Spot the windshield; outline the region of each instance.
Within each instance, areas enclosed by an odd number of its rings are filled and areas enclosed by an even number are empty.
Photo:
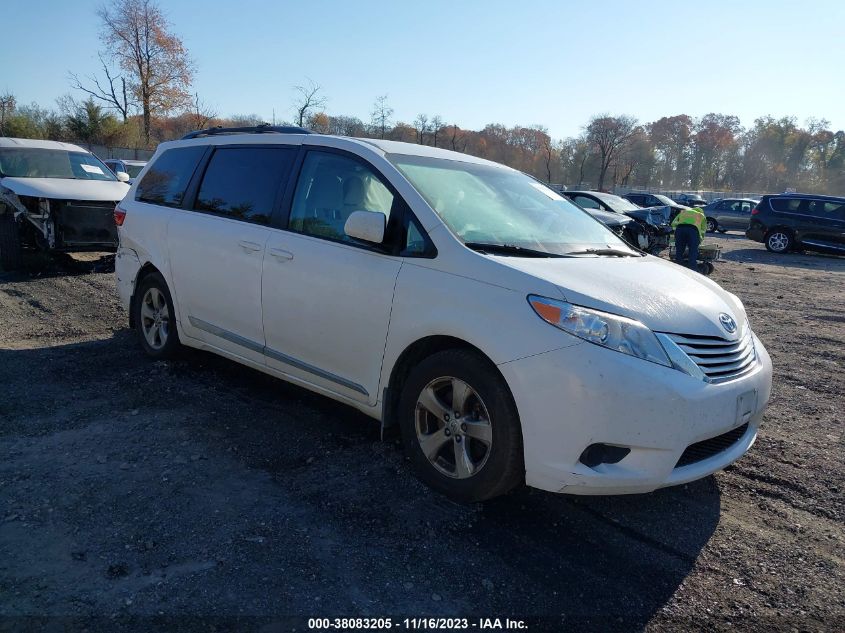
[[[622,197],[611,194],[605,194],[593,192],[591,193],[598,198],[615,212],[620,213],[624,213],[628,211],[637,211],[642,209],[639,206]]]
[[[28,148],[0,148],[0,175],[7,177],[32,178],[52,178],[115,181],[117,177],[98,159],[88,152],[77,152],[58,149]]]
[[[658,194],[655,194],[655,196],[663,205],[667,205],[671,206],[676,204],[676,203],[666,196]]]
[[[387,157],[408,179],[456,236],[467,244],[512,246],[552,255],[563,255],[588,248],[612,248],[628,250],[623,241],[603,225],[578,207],[532,178],[510,169],[442,159],[393,154]],[[519,256],[519,249],[512,249],[509,254]]]

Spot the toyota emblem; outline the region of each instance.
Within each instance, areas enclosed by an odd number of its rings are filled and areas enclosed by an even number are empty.
[[[719,320],[724,329],[729,333],[733,333],[736,331],[737,327],[735,320],[729,315],[725,313],[721,313],[719,316]]]

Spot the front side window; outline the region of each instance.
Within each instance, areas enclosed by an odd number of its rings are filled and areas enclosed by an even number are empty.
[[[274,147],[216,148],[208,164],[194,204],[195,210],[213,213],[259,224],[269,224],[276,198],[281,186],[287,182],[296,153],[296,149]]]
[[[516,253],[521,249],[552,255],[565,255],[588,248],[611,248],[628,251],[626,245],[608,229],[571,202],[535,180],[519,172],[501,167],[444,159],[395,154],[387,156],[405,176],[457,237],[473,248],[483,245],[500,247]]]
[[[618,213],[625,213],[629,211],[637,211],[641,209],[638,206],[626,199],[612,194],[607,194],[598,192],[593,194],[607,207],[611,210]]]
[[[204,145],[197,145],[166,150],[156,159],[139,184],[136,191],[136,200],[143,202],[175,207],[181,206],[185,191],[202,156],[206,149]]]
[[[112,181],[117,180],[113,172],[94,155],[86,152],[38,148],[1,148],[0,153],[0,176],[23,178],[49,178]]]
[[[310,235],[351,242],[344,232],[345,222],[352,212],[360,210],[382,213],[389,220],[394,196],[373,171],[360,162],[348,157],[328,152],[310,151],[306,157],[301,170],[290,214],[289,229]]]

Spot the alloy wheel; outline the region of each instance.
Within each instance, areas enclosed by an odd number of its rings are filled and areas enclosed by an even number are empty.
[[[437,471],[451,478],[466,479],[478,473],[487,462],[492,444],[492,425],[486,405],[475,390],[464,381],[454,377],[439,377],[427,384],[418,396],[415,413],[415,424],[417,440],[423,453]]]
[[[169,334],[169,311],[164,294],[157,287],[149,287],[143,297],[141,303],[141,328],[148,345],[154,350],[160,350],[166,345]]]
[[[768,244],[771,249],[776,252],[783,252],[788,249],[789,242],[789,238],[784,232],[774,232],[768,238]]]
[[[716,221],[712,219],[707,219],[707,232],[714,232],[717,230],[718,226]]]

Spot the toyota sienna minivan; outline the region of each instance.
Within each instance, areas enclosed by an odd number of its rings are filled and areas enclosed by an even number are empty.
[[[390,141],[309,134],[305,129],[261,127],[205,130],[162,145],[115,211],[120,241],[116,264],[117,287],[145,353],[158,360],[171,356],[181,344],[207,350],[355,407],[387,426],[397,425],[415,471],[431,487],[462,501],[486,500],[523,484],[550,491],[579,494],[639,493],[699,479],[734,462],[752,446],[771,392],[772,368],[768,353],[753,332],[741,300],[698,273],[635,250],[578,207],[526,175],[490,161],[431,147]]]

